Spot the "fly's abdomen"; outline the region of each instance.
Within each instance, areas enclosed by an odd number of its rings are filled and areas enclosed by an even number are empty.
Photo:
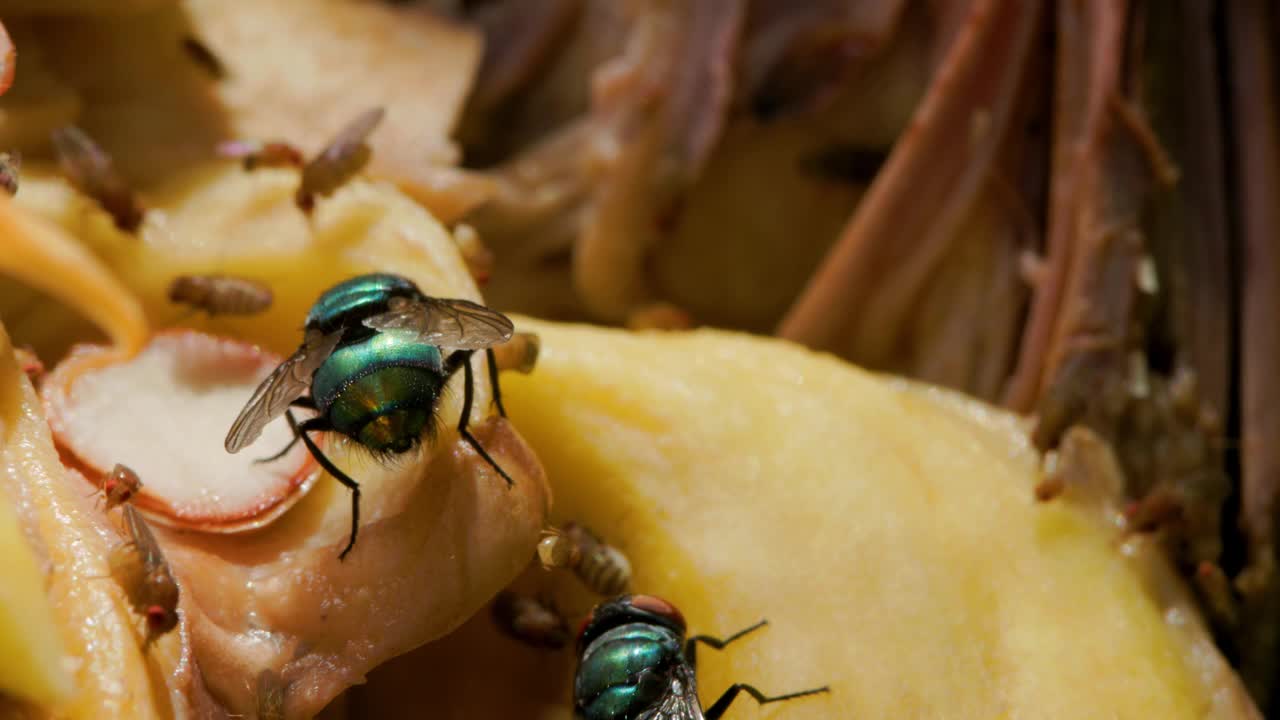
[[[334,286],[325,292],[312,307],[307,316],[305,325],[306,329],[318,329],[327,334],[341,327],[352,328],[368,317],[387,311],[389,300],[393,297],[417,297],[422,294],[412,282],[400,276],[389,274],[367,274],[350,279]]]
[[[653,705],[664,694],[669,668],[682,661],[680,638],[668,628],[642,623],[633,623],[611,629],[592,641],[583,653],[574,685],[575,706],[579,716],[589,720],[631,720]]]
[[[321,414],[328,418],[334,430],[354,439],[374,452],[404,452],[411,448],[431,426],[431,420],[445,381],[441,353],[437,347],[406,339],[397,333],[378,333],[362,341],[339,347],[316,372],[312,386],[313,397]]]

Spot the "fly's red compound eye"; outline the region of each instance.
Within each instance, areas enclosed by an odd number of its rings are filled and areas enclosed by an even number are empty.
[[[683,630],[686,626],[685,619],[680,611],[669,602],[655,596],[639,595],[629,597],[629,604],[635,608],[666,619]]]

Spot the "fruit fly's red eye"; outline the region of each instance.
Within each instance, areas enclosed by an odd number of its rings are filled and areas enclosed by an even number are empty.
[[[166,623],[168,619],[168,613],[165,608],[158,605],[153,605],[147,608],[146,615],[148,624],[154,627],[163,627]]]
[[[630,598],[629,602],[631,606],[669,620],[682,629],[687,626],[681,612],[673,605],[667,601],[655,596],[641,595],[635,595]]]

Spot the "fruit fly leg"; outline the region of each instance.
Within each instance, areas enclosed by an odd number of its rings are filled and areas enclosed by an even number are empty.
[[[755,687],[746,684],[736,683],[728,688],[713,705],[704,712],[704,720],[719,720],[740,693],[745,692],[752,697],[761,705],[796,699],[822,693],[830,693],[830,688],[826,686],[796,692],[778,696],[767,696]]]
[[[474,374],[469,360],[475,350],[459,350],[450,355],[446,363],[446,374],[451,377],[460,366],[464,372],[464,400],[457,429],[461,436],[506,481],[509,487],[514,486],[514,481],[495,461],[471,433],[468,428],[474,392]],[[494,367],[491,359],[490,366]]]
[[[547,599],[529,597],[506,589],[496,596],[491,606],[492,617],[499,630],[511,637],[531,647],[546,649],[559,649],[569,643],[570,630],[562,613]]]
[[[307,433],[332,430],[326,418],[318,417],[309,419],[299,424],[291,410],[286,410],[286,417],[296,437],[302,441],[311,455],[322,468],[351,491],[351,527],[348,543],[339,555],[339,560],[344,560],[354,546],[358,534],[360,490],[359,484],[334,465],[323,453]]]

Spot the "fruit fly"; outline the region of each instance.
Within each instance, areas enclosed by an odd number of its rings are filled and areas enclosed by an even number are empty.
[[[378,107],[364,112],[344,127],[325,149],[304,165],[300,185],[294,198],[299,208],[308,213],[313,210],[316,196],[327,196],[341,187],[364,168],[371,158],[371,150],[365,140],[383,119],[385,112],[384,108]]]
[[[354,546],[359,524],[360,485],[330,461],[311,438],[310,432],[336,432],[384,458],[409,452],[434,435],[437,410],[445,386],[460,368],[464,375],[464,400],[457,428],[461,437],[509,484],[514,482],[468,430],[474,391],[474,379],[470,359],[477,349],[486,349],[493,404],[501,416],[505,417],[492,347],[511,339],[514,324],[503,315],[469,300],[430,298],[408,279],[392,274],[372,274],[355,277],[324,291],[305,318],[303,345],[262,382],[232,425],[225,440],[225,450],[234,454],[254,442],[268,422],[284,414],[295,436],[285,449],[264,461],[278,459],[300,439],[320,466],[351,491],[352,519],[349,541],[339,556],[344,559]],[[299,423],[290,408],[313,409],[318,415]]]
[[[142,483],[138,475],[131,469],[124,464],[116,463],[101,484],[101,492],[105,502],[105,511],[109,512],[113,509],[129,502],[141,489]]]
[[[558,531],[550,531],[538,544],[538,556],[546,569],[563,568],[571,569],[586,586],[597,594],[608,596],[616,595],[626,590],[630,580],[631,568],[628,559],[617,549],[602,542],[587,529],[575,523],[569,522]]]
[[[211,315],[254,315],[265,311],[271,306],[273,298],[271,287],[261,282],[247,278],[222,275],[183,275],[174,278],[168,288],[167,295],[170,302],[188,305]]]
[[[18,190],[21,165],[21,154],[16,152],[0,152],[0,187],[11,196],[15,195]]]
[[[1184,512],[1184,503],[1176,492],[1165,487],[1157,487],[1146,494],[1142,499],[1130,502],[1124,507],[1123,512],[1127,529],[1133,532],[1142,534],[1151,533],[1176,522],[1182,519]]]
[[[481,286],[487,284],[492,273],[495,260],[494,254],[481,240],[477,231],[470,225],[460,223],[454,227],[452,235],[454,240],[473,279]]]
[[[540,338],[536,333],[522,332],[516,332],[508,342],[494,348],[495,357],[498,369],[504,371],[510,370],[524,374],[529,374],[535,369],[540,350]]]
[[[763,620],[724,639],[701,635],[686,638],[686,624],[680,611],[665,600],[647,595],[627,595],[597,605],[584,623],[577,642],[579,661],[573,689],[576,716],[585,720],[719,720],[739,694],[745,692],[762,705],[799,698],[829,691],[827,686],[769,697],[751,685],[734,683],[704,712],[697,695],[696,676],[696,648],[699,643],[718,650],[767,624]]]
[[[108,558],[111,574],[122,587],[135,611],[144,617],[147,630],[146,645],[176,627],[179,590],[157,541],[138,511],[130,504],[122,507],[125,529],[130,539],[112,550]]]
[[[40,359],[33,350],[28,347],[18,347],[13,349],[20,369],[33,383],[37,383],[42,377],[45,371],[45,367]]]
[[[496,596],[491,607],[492,616],[498,628],[506,634],[530,646],[551,649],[563,648],[570,640],[570,631],[564,616],[546,601],[504,590]]]
[[[113,219],[116,226],[124,232],[134,232],[142,222],[144,212],[131,189],[117,171],[111,158],[83,131],[73,126],[66,126],[52,131],[51,139],[63,172],[76,188],[96,201]]]
[[[285,167],[303,167],[305,159],[301,151],[291,144],[281,141],[272,141],[264,142],[248,140],[234,140],[219,144],[217,151],[220,156],[233,159],[241,159],[244,170],[251,171],[260,168]]]

